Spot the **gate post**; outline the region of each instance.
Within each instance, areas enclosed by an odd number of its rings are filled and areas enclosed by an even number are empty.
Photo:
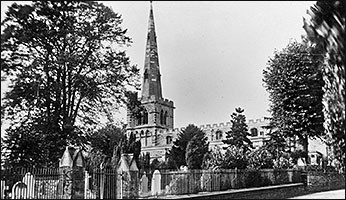
[[[118,177],[117,178],[117,195],[116,195],[118,199],[129,199],[127,198],[133,199],[138,198],[139,194],[139,186],[138,169],[137,164],[133,156],[133,154],[126,154],[122,153],[117,168]]]
[[[84,158],[82,154],[82,151],[78,148],[71,147],[67,146],[59,163],[59,197],[66,199],[84,199],[85,180],[84,177]]]

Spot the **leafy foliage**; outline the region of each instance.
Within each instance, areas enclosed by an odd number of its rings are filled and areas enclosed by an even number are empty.
[[[243,169],[247,168],[248,164],[248,160],[249,160],[248,156],[249,150],[247,150],[244,148],[236,146],[229,146],[226,151],[224,157],[224,161],[221,166],[221,168],[226,169],[235,169],[235,168],[239,169]]]
[[[205,133],[200,129],[196,126],[192,124],[189,124],[185,129],[178,134],[177,138],[173,143],[173,145],[168,154],[168,163],[172,164],[173,165],[168,167],[171,168],[179,169],[179,167],[183,165],[185,166],[187,165],[186,160],[186,153],[188,144],[192,139],[195,136],[202,139],[202,141],[206,141],[207,140],[203,139],[205,137]],[[198,141],[194,141],[190,146],[190,148],[188,156],[192,156],[200,158],[202,160],[204,155],[198,155],[204,153],[205,143],[201,146],[197,148],[196,146],[197,142]]]
[[[37,1],[29,5],[19,5],[15,3],[10,6],[2,23],[3,32],[1,36],[1,70],[7,77],[13,77],[10,86],[10,91],[6,93],[1,106],[1,118],[11,122],[7,137],[4,142],[8,150],[15,153],[8,162],[14,163],[18,160],[28,159],[32,163],[39,165],[57,165],[58,159],[62,154],[65,146],[69,144],[84,146],[88,140],[86,128],[100,124],[98,120],[106,117],[109,121],[113,120],[111,113],[126,102],[125,92],[128,90],[128,86],[138,87],[138,70],[136,66],[130,65],[128,57],[122,48],[132,42],[126,34],[126,30],[120,26],[122,22],[121,16],[102,4],[95,2],[61,1]],[[36,158],[34,154],[27,152],[24,157],[20,152],[27,148],[18,140],[25,131],[25,139],[34,138],[42,145],[37,151],[42,153],[48,160]],[[34,134],[39,134],[46,142],[42,142]],[[13,141],[18,145],[12,145]],[[83,124],[82,128],[79,124]]]
[[[201,134],[196,134],[188,143],[186,150],[185,158],[188,169],[201,169],[202,167],[203,159],[204,155],[208,152],[209,144],[209,142],[207,142],[208,138],[206,136],[204,132],[199,133]]]
[[[264,147],[260,147],[260,148],[253,151],[249,154],[249,163],[248,168],[255,169],[268,169],[273,168],[274,163],[273,162],[273,161],[275,158],[273,154],[268,149]]]
[[[246,118],[244,114],[243,116],[244,109],[238,108],[235,109],[236,112],[232,113],[231,118],[231,120],[232,126],[230,131],[226,132],[226,139],[221,141],[225,144],[228,144],[230,148],[234,146],[240,149],[243,149],[244,154],[245,153],[251,149],[253,148],[251,140],[248,138],[251,134],[248,131],[248,127],[246,123]]]
[[[324,119],[322,111],[322,99],[323,93],[322,88],[324,83],[322,79],[321,64],[322,57],[318,53],[319,49],[314,48],[306,42],[299,43],[297,42],[291,42],[281,51],[276,51],[274,57],[269,60],[266,68],[263,72],[264,77],[263,79],[266,89],[269,93],[269,97],[271,102],[270,109],[272,116],[272,124],[283,137],[298,137],[299,142],[303,147],[304,151],[307,152],[308,142],[308,137],[321,137],[324,133],[323,123]]]
[[[202,168],[205,169],[217,169],[221,167],[223,162],[224,162],[224,155],[223,155],[221,147],[217,146],[216,146],[210,151],[209,151],[204,155],[203,160]]]
[[[141,146],[140,141],[135,139],[132,133],[128,139],[124,129],[111,124],[107,124],[106,126],[92,133],[91,138],[91,142],[89,154],[87,161],[87,168],[98,168],[102,162],[106,167],[116,168],[121,155],[121,153],[133,153],[137,163],[141,163],[139,161]]]
[[[325,61],[327,64],[323,69],[323,76],[325,83],[323,88],[324,92],[323,102],[324,100],[324,112],[326,120],[325,122],[331,141],[327,144],[332,144],[334,148],[334,154],[341,164],[344,172],[345,170],[345,130],[345,49],[345,9],[346,11],[345,1],[318,1],[315,5],[308,10],[308,14],[312,17],[309,21],[304,18],[304,28],[307,33],[309,40],[322,48],[325,55]]]

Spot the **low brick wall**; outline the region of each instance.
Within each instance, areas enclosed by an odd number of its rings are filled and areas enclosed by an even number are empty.
[[[298,193],[304,192],[305,188],[304,183],[293,183],[295,184],[290,184],[271,186],[251,188],[233,190],[214,192],[210,192],[202,193],[187,195],[179,195],[163,196],[159,198],[163,199],[219,199],[278,199],[289,198],[294,196]]]
[[[307,174],[307,189],[311,191],[311,190],[315,191],[322,190],[328,190],[345,188],[345,176],[342,174],[335,172],[327,172],[309,171]]]

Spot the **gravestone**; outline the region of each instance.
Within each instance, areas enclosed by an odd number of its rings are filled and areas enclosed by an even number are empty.
[[[27,188],[27,193],[26,198],[30,198],[30,199],[34,198],[35,181],[35,179],[33,175],[29,172],[28,173],[27,172],[23,178],[22,182],[26,184]]]
[[[18,182],[17,182],[13,185],[12,190],[12,199],[26,199],[27,197],[26,198],[27,190],[27,185],[24,183],[20,181]]]
[[[161,190],[161,175],[159,171],[160,170],[155,170],[153,174],[152,181],[151,192],[152,190],[152,195],[159,195]]]
[[[1,187],[0,192],[0,197],[1,199],[5,199],[5,181],[3,180],[1,180],[0,187]]]
[[[144,194],[148,192],[148,179],[146,175],[146,172],[144,172],[144,174],[141,179],[140,181],[141,185],[140,189],[141,193],[145,193]]]

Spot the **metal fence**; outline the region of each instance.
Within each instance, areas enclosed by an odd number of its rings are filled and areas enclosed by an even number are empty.
[[[64,193],[66,193],[66,188],[70,187],[73,190],[72,185],[68,186],[62,181],[66,176],[61,168],[11,168],[9,169],[1,169],[1,199],[61,199],[65,198]],[[94,169],[96,170],[85,171],[79,175],[74,174],[69,178],[80,179],[78,184],[84,184],[84,194],[81,195],[86,199],[115,199],[117,194],[117,181],[118,175],[115,169]]]

